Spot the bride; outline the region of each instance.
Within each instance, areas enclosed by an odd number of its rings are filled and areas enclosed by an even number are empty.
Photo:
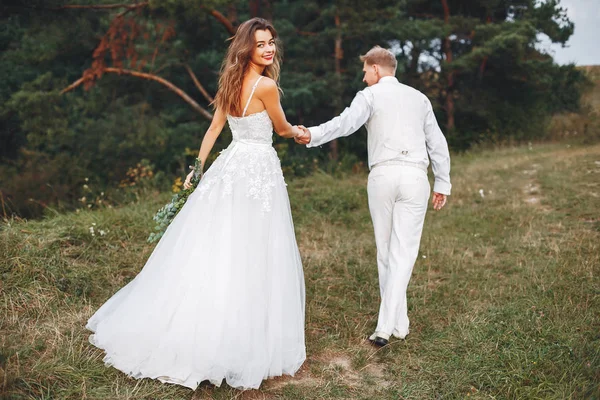
[[[286,139],[304,135],[301,129],[288,123],[279,100],[280,57],[276,44],[277,32],[267,20],[255,18],[240,25],[229,47],[220,76],[214,118],[202,142],[198,158],[203,166],[227,120],[234,139],[214,162],[165,233],[140,273],[105,303],[88,321],[87,328],[92,331],[90,342],[105,352],[104,362],[135,378],[151,378],[195,389],[205,379],[219,387],[224,378],[230,386],[241,389],[258,388],[263,379],[284,374],[293,375],[305,361],[304,320],[304,277],[295,235],[287,191],[278,157],[272,145],[273,130]],[[193,172],[186,179],[185,186],[189,187]]]

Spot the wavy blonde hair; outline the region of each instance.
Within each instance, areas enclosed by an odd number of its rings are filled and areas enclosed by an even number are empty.
[[[241,24],[232,38],[224,60],[221,67],[218,89],[214,102],[215,107],[222,110],[226,114],[238,116],[241,115],[243,108],[241,104],[241,93],[244,77],[249,68],[252,55],[256,47],[255,34],[256,30],[268,30],[272,35],[276,42],[276,50],[273,63],[265,68],[263,75],[269,77],[278,83],[280,73],[282,54],[279,41],[277,39],[277,33],[272,24],[266,20],[261,18],[253,18]]]

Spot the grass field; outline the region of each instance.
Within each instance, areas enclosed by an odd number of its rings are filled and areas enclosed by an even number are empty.
[[[37,222],[12,221],[0,227],[0,399],[272,399],[457,399],[579,399],[600,398],[600,145],[537,145],[469,153],[453,158],[453,194],[446,209],[428,214],[420,253],[408,291],[412,333],[403,341],[397,340],[381,350],[371,347],[364,339],[375,327],[378,298],[375,247],[366,199],[366,174],[336,178],[323,174],[288,182],[298,241],[303,258],[307,292],[306,323],[308,359],[297,376],[267,380],[259,390],[242,392],[203,384],[195,391],[147,380],[137,381],[101,364],[102,352],[88,344],[84,324],[96,308],[138,272],[154,247],[144,242],[151,228],[151,215],[165,201],[165,196],[118,208],[56,215]]]

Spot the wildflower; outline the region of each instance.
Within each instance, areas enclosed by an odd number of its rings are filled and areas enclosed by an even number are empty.
[[[99,230],[99,232],[100,236],[104,236],[106,235],[106,231],[102,230]]]
[[[172,189],[173,193],[177,193],[181,191],[183,186],[183,183],[181,178],[179,176],[174,182],[172,186]]]
[[[95,236],[95,234],[94,227],[92,226],[89,227],[89,231],[91,235],[91,236]]]
[[[484,191],[485,190],[481,189],[480,188],[479,193],[482,199],[483,198],[485,197]]]

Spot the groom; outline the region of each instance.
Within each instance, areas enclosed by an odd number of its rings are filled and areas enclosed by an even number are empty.
[[[395,77],[397,62],[393,53],[376,45],[359,59],[364,62],[364,80],[368,87],[357,93],[351,104],[342,114],[323,124],[307,129],[303,127],[305,134],[296,138],[297,142],[312,147],[319,146],[336,138],[352,134],[365,124],[368,132],[368,161],[370,172],[368,179],[368,199],[375,235],[381,300],[377,328],[368,339],[377,346],[386,346],[391,335],[404,339],[409,332],[406,292],[414,264],[417,258],[430,190],[427,172],[430,158],[435,179],[433,194],[433,208],[439,211],[445,204],[451,190],[450,175],[450,158],[446,140],[438,125],[430,102],[426,96],[415,89],[400,83]]]

